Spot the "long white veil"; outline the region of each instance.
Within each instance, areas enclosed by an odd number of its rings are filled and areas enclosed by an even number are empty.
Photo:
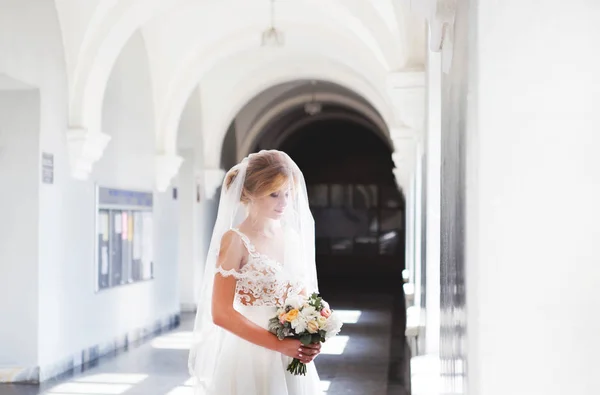
[[[213,323],[211,311],[214,276],[217,268],[217,259],[222,237],[229,230],[237,227],[247,216],[246,206],[241,202],[242,190],[246,180],[248,165],[257,155],[263,155],[266,151],[249,155],[227,173],[237,172],[233,182],[227,187],[227,175],[222,186],[218,212],[205,264],[204,276],[196,281],[196,289],[197,311],[194,326],[193,344],[190,350],[188,365],[191,375],[196,378],[199,389],[208,387],[213,376],[216,360],[219,354],[225,330]],[[293,178],[290,201],[281,221],[285,236],[284,257],[283,268],[290,273],[294,280],[301,281],[309,294],[318,291],[317,275],[315,259],[314,221],[310,209],[305,181],[301,171],[288,155],[280,151],[267,151],[270,153],[280,155]]]

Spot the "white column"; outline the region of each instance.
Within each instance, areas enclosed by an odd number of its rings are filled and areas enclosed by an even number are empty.
[[[422,280],[423,276],[422,269],[422,243],[425,241],[422,239],[423,209],[422,205],[423,183],[423,148],[421,143],[416,144],[415,169],[413,180],[413,209],[414,213],[412,225],[413,227],[413,243],[412,250],[413,268],[415,275],[415,306],[421,307],[422,295]]]
[[[409,177],[409,184],[405,190],[406,206],[406,243],[405,256],[406,268],[409,274],[409,283],[412,284],[415,296],[417,292],[416,285],[417,275],[416,277],[415,262],[415,255],[414,251],[415,241],[415,230],[414,226],[415,220],[415,211],[414,207],[416,198],[415,193],[415,176],[413,171]]]
[[[195,219],[198,208],[196,202],[196,193],[194,171],[194,162],[195,158],[194,151],[190,150],[182,150],[180,153],[183,158],[183,162],[179,171],[177,183],[178,189],[179,211],[179,284],[180,302],[182,311],[194,311],[196,302],[194,295],[194,289],[195,267],[197,261],[196,252],[196,244],[198,239],[197,228],[195,225]]]
[[[468,316],[468,369],[469,393],[481,395],[528,395],[600,394],[599,368],[600,354],[600,106],[600,54],[597,48],[600,35],[600,2],[587,0],[533,2],[519,0],[479,1],[471,16],[476,25],[477,39],[469,56],[470,64],[479,67],[468,74],[476,78],[468,97],[473,103],[474,115],[467,132],[466,245]]]
[[[426,182],[427,186],[426,205],[426,340],[426,353],[436,355],[439,351],[440,329],[440,256],[441,176],[441,54],[428,51],[427,84],[427,112],[426,117],[427,121],[425,143],[427,165]]]
[[[195,183],[197,203],[198,207],[195,218],[196,234],[195,244],[196,248],[196,261],[194,265],[195,270],[194,275],[195,291],[198,291],[204,274],[205,262],[207,256],[218,208],[220,188],[222,184],[225,174],[224,170],[217,168],[210,168],[202,169],[202,166],[198,165],[195,174]]]
[[[413,130],[405,128],[391,129],[391,136],[395,151],[392,157],[396,168],[395,173],[397,181],[405,196],[405,230],[406,234],[405,245],[405,266],[409,273],[409,281],[414,287],[416,282],[415,271],[415,223],[416,219],[415,212],[415,199],[417,198],[415,186],[417,147],[416,133]]]
[[[415,285],[421,280],[416,278],[416,243],[420,242],[416,232],[421,227],[414,228],[420,219],[416,214],[417,204],[421,195],[417,191],[416,166],[418,145],[422,138],[422,134],[424,127],[425,101],[425,75],[423,71],[414,70],[410,71],[395,72],[388,75],[387,85],[389,97],[394,106],[394,114],[397,125],[390,128],[390,136],[395,150],[393,157],[396,168],[396,178],[405,195],[406,205],[406,267],[409,272],[409,280],[411,284]],[[415,295],[419,292],[415,287]]]

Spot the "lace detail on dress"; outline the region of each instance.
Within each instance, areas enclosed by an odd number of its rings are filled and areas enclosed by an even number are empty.
[[[242,233],[237,229],[231,229],[240,236],[249,254],[247,263],[240,270],[233,269],[227,270],[218,266],[215,271],[225,277],[233,276],[237,279],[235,301],[240,304],[248,306],[282,306],[287,298],[299,294],[303,289],[301,282],[295,281],[288,274],[280,263],[263,254],[257,253],[255,248],[246,235]]]

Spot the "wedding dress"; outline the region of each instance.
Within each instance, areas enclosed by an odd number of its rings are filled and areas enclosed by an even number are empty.
[[[306,376],[295,376],[286,371],[288,365],[293,359],[277,352],[251,343],[229,332],[225,332],[213,379],[206,395],[321,395],[319,376],[313,362],[308,364]],[[277,306],[282,305],[287,297],[296,295],[302,291],[303,285],[287,276],[280,263],[262,254],[258,253],[248,237],[237,229],[231,229],[239,235],[248,251],[248,261],[239,271],[216,268],[222,276],[234,276],[237,280],[234,308],[252,322],[267,330],[268,320],[276,315]]]
[[[234,182],[225,180],[222,185],[218,211],[202,278],[196,278],[198,304],[195,324],[193,344],[190,350],[189,363],[190,374],[196,378],[195,395],[317,395],[322,394],[320,380],[313,361],[307,365],[307,374],[296,376],[286,370],[292,358],[275,351],[254,344],[214,324],[211,312],[214,276],[235,276],[236,282],[234,308],[246,318],[266,330],[269,319],[276,316],[278,306],[282,305],[287,297],[294,296],[303,290],[308,295],[318,291],[316,272],[314,241],[314,221],[310,211],[305,183],[301,172],[289,156],[279,151],[268,151],[269,156],[278,155],[291,170],[293,190],[290,194],[291,198],[281,222],[283,237],[279,251],[284,250],[279,261],[257,251],[249,238],[237,228],[248,217],[242,194],[247,173],[252,173],[253,155],[262,155],[262,151],[246,158],[227,173],[235,173]],[[235,268],[224,268],[220,266],[218,258],[223,237],[227,232],[233,232],[244,242],[238,247],[247,249],[247,260],[243,266]]]

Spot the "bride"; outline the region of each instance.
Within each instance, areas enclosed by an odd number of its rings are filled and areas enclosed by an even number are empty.
[[[320,353],[320,344],[304,346],[297,339],[287,338],[281,341],[267,330],[268,320],[276,315],[277,308],[288,298],[317,292],[314,240],[314,222],[309,207],[306,186],[301,171],[288,155],[280,151],[270,150],[250,155],[226,174],[221,193],[218,212],[200,289],[197,295],[199,301],[194,330],[194,343],[190,351],[189,362],[190,371],[197,381],[195,394],[201,395],[320,395],[320,381],[313,360]],[[295,376],[285,370],[294,357],[307,364],[307,374]]]

